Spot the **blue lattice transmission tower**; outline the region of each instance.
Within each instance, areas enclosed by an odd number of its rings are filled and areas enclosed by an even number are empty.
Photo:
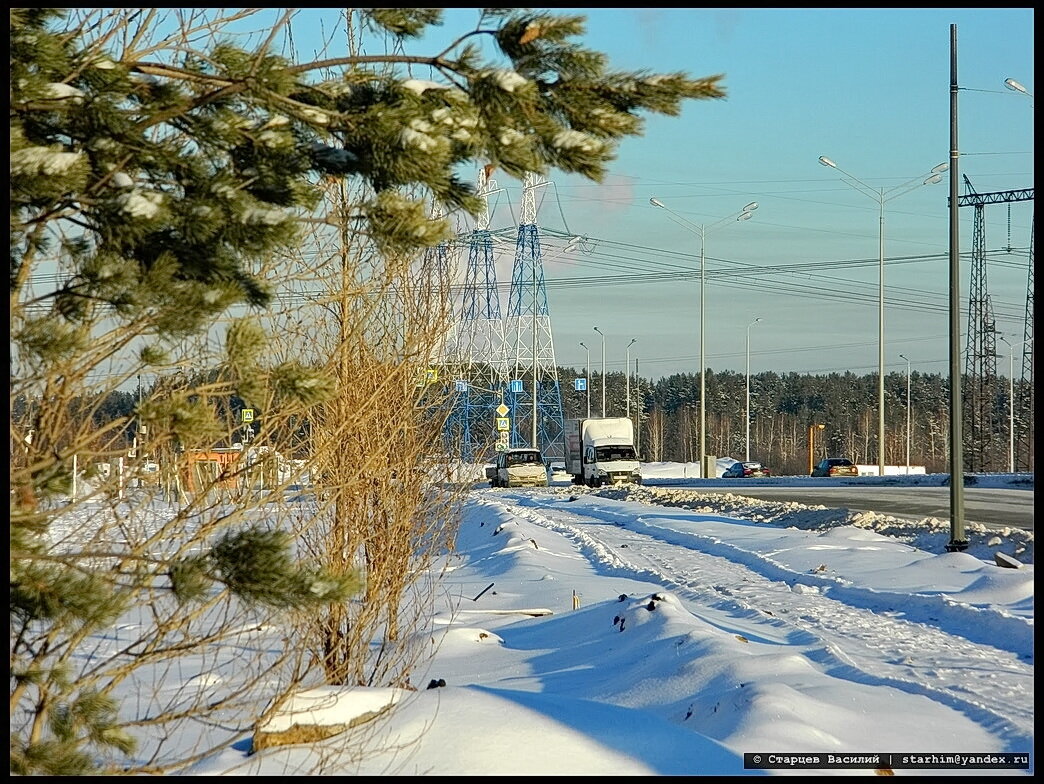
[[[562,405],[544,277],[539,231],[536,222],[536,189],[547,182],[538,183],[534,175],[527,175],[523,185],[521,220],[518,228],[508,310],[509,334],[514,340],[514,363],[508,398],[511,422],[511,446],[531,446],[541,449],[546,457],[564,457],[564,429]]]
[[[967,193],[958,199],[958,206],[974,206],[972,256],[964,378],[965,421],[964,434],[965,470],[976,472],[998,471],[1007,463],[1000,445],[1004,428],[1002,412],[998,407],[998,393],[996,325],[987,283],[984,207],[988,204],[1033,200],[1033,189],[977,194],[965,175]],[[1032,309],[1027,301],[1027,329],[1032,333]],[[1023,366],[1025,374],[1026,361],[1024,356]]]
[[[477,191],[485,203],[475,227],[467,236],[467,262],[458,313],[455,324],[455,338],[447,364],[452,376],[452,409],[446,423],[446,442],[458,444],[461,459],[468,462],[487,458],[495,440],[496,407],[504,403],[507,365],[505,327],[500,306],[492,233],[489,228],[490,217],[488,199],[497,188],[490,176],[492,166],[480,169]]]

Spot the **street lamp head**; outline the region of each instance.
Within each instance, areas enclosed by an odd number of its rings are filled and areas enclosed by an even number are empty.
[[[742,221],[750,219],[752,217],[752,213],[748,211],[744,211],[739,214],[736,219],[738,221]]]
[[[632,338],[630,342],[629,342],[627,346],[628,348],[632,345],[637,342],[637,339],[636,338]]]
[[[949,168],[949,164],[944,162],[937,165],[930,170],[932,174],[946,172]]]
[[[594,331],[598,333],[604,337],[604,335],[601,331],[597,326],[595,326],[593,327]]]
[[[935,184],[939,182],[943,179],[941,174],[936,173],[930,176],[923,181],[923,185],[930,185]]]
[[[757,202],[751,202],[744,206],[742,211],[745,213],[749,213],[757,209],[759,205]]]
[[[580,346],[585,348],[586,350],[587,348],[586,344],[582,341],[580,341],[579,344]]]
[[[1011,78],[1007,78],[1004,82],[1005,86],[1014,91],[1023,93],[1028,94],[1027,89],[1017,81]]]
[[[661,201],[656,198],[650,198],[650,203],[654,206],[665,208],[665,206]]]
[[[832,160],[825,156],[820,156],[818,160],[823,165],[828,166],[832,168],[837,168],[836,163],[832,161]]]

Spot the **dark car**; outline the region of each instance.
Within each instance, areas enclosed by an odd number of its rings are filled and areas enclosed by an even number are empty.
[[[725,470],[722,475],[723,478],[739,478],[766,477],[771,475],[770,470],[761,463],[754,461],[738,461]]]
[[[851,460],[844,458],[825,458],[818,463],[812,470],[811,477],[854,477],[859,475],[857,466]]]

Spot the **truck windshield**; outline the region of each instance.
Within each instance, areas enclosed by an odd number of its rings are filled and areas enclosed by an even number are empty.
[[[507,455],[507,463],[509,466],[520,465],[534,464],[542,462],[540,455],[536,453],[516,453]]]
[[[597,461],[602,462],[627,460],[632,461],[636,459],[635,451],[633,446],[625,445],[609,446],[598,447],[596,451]]]

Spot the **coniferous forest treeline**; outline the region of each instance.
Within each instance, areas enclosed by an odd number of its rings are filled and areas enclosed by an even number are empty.
[[[765,463],[776,475],[800,475],[808,472],[810,426],[825,425],[815,433],[814,457],[846,457],[859,464],[877,464],[877,374],[832,373],[825,375],[764,372],[750,375],[750,459]],[[606,416],[624,416],[629,396],[631,417],[641,416],[637,434],[640,456],[647,462],[699,462],[699,374],[674,374],[655,381],[607,372]],[[945,376],[914,371],[910,377],[910,465],[924,467],[927,473],[949,473],[949,385]],[[746,376],[740,372],[708,370],[706,387],[707,455],[746,459]],[[1009,417],[1007,383],[998,385],[992,420],[985,429],[994,435],[985,446],[969,444],[970,427],[965,426],[965,471],[1006,472],[1009,466]],[[905,465],[907,444],[907,374],[895,372],[885,377],[886,465]],[[576,391],[573,383],[583,372],[559,366],[558,372],[564,418],[587,416],[587,392]],[[115,391],[93,409],[96,426],[133,413],[136,394]],[[1026,384],[1015,382],[1016,434],[1023,434],[1029,418],[1020,405]],[[601,416],[601,375],[594,371],[590,380],[591,416]],[[1025,450],[1015,454],[1015,470],[1032,470]]]
[[[764,372],[750,375],[750,459],[764,462],[776,475],[808,474],[809,426],[824,424],[823,430],[816,429],[814,457],[846,457],[860,464],[877,464],[878,396],[877,374],[832,373],[824,375]],[[629,394],[632,418],[640,413],[639,450],[644,461],[699,462],[699,374],[676,374],[652,381],[607,372],[606,416],[624,416]],[[910,375],[910,465],[924,466],[927,473],[949,473],[949,382],[946,376],[913,371]],[[746,449],[746,375],[737,372],[708,370],[706,382],[707,454],[744,460]],[[967,444],[969,428],[965,427],[965,470],[995,472],[1008,471],[1008,384],[998,384],[993,414],[984,431],[993,433],[986,445]],[[903,371],[885,375],[886,465],[905,465],[907,445],[907,376]],[[558,368],[564,417],[586,416],[587,393],[574,390],[573,379],[584,374],[569,368]],[[1019,403],[1025,399],[1023,382],[1015,381],[1016,433],[1023,433],[1029,416]],[[601,377],[593,371],[590,386],[592,416],[601,416]],[[1029,454],[1016,454],[1016,470],[1028,470]]]

